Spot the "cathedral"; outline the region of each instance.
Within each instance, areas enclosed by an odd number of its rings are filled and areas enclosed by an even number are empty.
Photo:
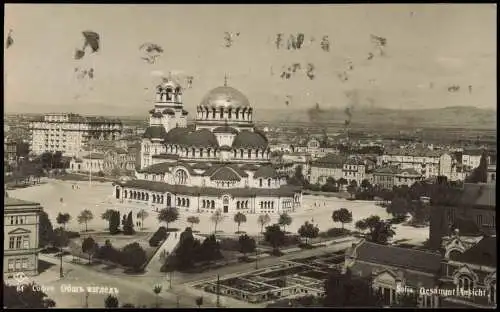
[[[195,123],[189,126],[187,121],[188,113],[183,107],[181,85],[171,79],[166,79],[156,87],[156,98],[153,109],[149,111],[149,125],[143,136],[140,153],[140,167],[136,172],[136,178],[128,181],[121,181],[114,184],[114,197],[121,203],[144,203],[154,210],[175,206],[179,211],[203,213],[212,213],[219,209],[223,214],[248,213],[257,213],[280,214],[286,212],[292,212],[301,207],[303,193],[299,187],[287,185],[286,176],[280,175],[270,162],[270,151],[265,134],[256,128],[253,121],[254,110],[246,96],[239,91],[227,85],[227,78],[223,86],[217,87],[206,94],[197,107]]]

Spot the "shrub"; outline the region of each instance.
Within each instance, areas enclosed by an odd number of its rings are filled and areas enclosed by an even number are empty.
[[[54,235],[59,236],[62,230],[65,234],[68,239],[80,238],[80,234],[78,232],[63,230],[63,228],[59,227],[54,230]]]
[[[168,233],[166,228],[163,226],[162,226],[158,228],[158,229],[149,240],[149,245],[152,247],[158,247],[162,241],[163,241],[168,237]]]
[[[346,229],[338,228],[330,228],[325,232],[321,232],[319,235],[320,237],[325,238],[330,238],[337,237],[345,235],[350,234],[350,231]]]
[[[300,236],[296,235],[289,235],[285,236],[283,247],[294,246],[296,246],[302,243]],[[261,244],[266,245],[270,245],[268,242],[264,241],[262,241]]]
[[[234,251],[239,251],[240,249],[240,245],[238,240],[229,238],[224,238],[220,240],[219,245],[221,250]]]

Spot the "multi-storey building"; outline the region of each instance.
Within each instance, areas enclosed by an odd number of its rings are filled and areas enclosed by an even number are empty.
[[[43,208],[39,204],[8,197],[5,193],[4,200],[4,278],[12,278],[16,272],[22,272],[28,275],[34,275],[38,274],[39,233],[39,215]]]
[[[465,239],[456,235],[447,238],[443,245],[444,253],[377,244],[363,240],[349,248],[346,252],[344,270],[350,269],[352,276],[370,278],[372,288],[381,295],[384,306],[398,306],[406,296],[413,294],[416,298],[415,307],[424,308],[466,308],[494,308],[496,304],[496,237],[483,236],[472,239]],[[436,290],[440,292],[422,292],[421,289]],[[410,304],[407,299],[406,305]]]
[[[392,167],[388,167],[378,168],[373,172],[372,177],[372,183],[381,187],[387,189],[391,190],[394,186],[400,186],[405,185],[409,187],[415,183],[415,182],[423,180],[423,175],[418,172],[412,168],[406,169],[401,169],[397,167]]]
[[[5,141],[4,139],[4,163],[7,164],[15,163],[17,159],[17,143],[14,141],[6,139]]]
[[[326,156],[312,162],[310,168],[311,173],[310,176],[310,183],[315,184],[325,184],[327,180],[330,176],[336,180],[343,178],[349,182],[356,181],[357,185],[361,184],[363,180],[367,178],[366,171],[366,162],[356,157],[348,157],[332,154]]]
[[[346,160],[345,157],[333,154],[330,154],[326,156],[316,160],[311,163],[310,168],[310,175],[309,182],[312,184],[324,184],[329,177],[333,177],[336,181],[344,176],[343,171],[344,164]]]
[[[440,150],[420,149],[392,149],[394,150],[385,151],[383,155],[378,157],[377,161],[379,166],[397,166],[402,169],[406,169],[413,168],[427,179],[428,178],[440,176],[446,176],[450,181],[457,176],[453,173],[457,166],[453,166],[455,160],[450,154],[445,151]]]
[[[497,291],[496,271],[497,267],[497,241],[496,236],[488,236],[468,237],[460,236],[460,231],[456,231],[449,236],[443,238],[442,244],[442,248],[444,252],[444,258],[442,261],[442,270],[440,279],[439,288],[446,289],[462,289],[466,293],[452,293],[447,296],[442,297],[440,301],[440,307],[447,308],[492,308],[496,307]]]
[[[41,154],[45,152],[53,152],[60,151],[66,156],[77,156],[82,150],[82,148],[91,138],[115,140],[119,139],[123,128],[121,120],[101,117],[86,117],[75,114],[56,113],[54,114],[48,114],[30,123],[31,147],[31,151],[35,154]]]
[[[305,146],[299,146],[292,145],[292,152],[306,152],[311,155],[312,159],[316,159],[324,157],[330,154],[339,154],[339,149],[334,145],[328,143],[326,139],[321,140],[321,141],[315,138],[310,138],[307,142]]]
[[[458,196],[456,201],[444,203],[434,201],[431,211],[429,234],[430,247],[434,249],[440,249],[442,238],[452,234],[452,227],[462,227],[462,231],[467,228],[467,231],[473,234],[482,233],[487,233],[493,235],[496,233],[496,191],[495,184],[477,183],[479,184],[465,183],[463,188]]]

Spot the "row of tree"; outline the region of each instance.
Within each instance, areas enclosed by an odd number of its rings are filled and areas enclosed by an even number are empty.
[[[115,263],[134,270],[135,271],[140,271],[146,263],[147,259],[147,255],[144,249],[136,242],[124,246],[121,250],[114,248],[109,239],[104,243],[101,247],[93,238],[89,236],[82,241],[82,252],[87,253],[89,263],[91,263],[93,258],[101,259]]]

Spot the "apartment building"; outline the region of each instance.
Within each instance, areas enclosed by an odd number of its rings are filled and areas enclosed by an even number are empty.
[[[377,162],[379,166],[396,166],[402,169],[408,169],[412,168],[426,178],[441,176],[446,176],[451,181],[457,178],[456,170],[457,166],[453,166],[458,162],[450,154],[442,150],[418,149],[403,149],[399,148],[390,150],[384,152],[384,154],[378,157]]]
[[[39,204],[8,197],[5,192],[4,201],[4,279],[12,278],[16,272],[22,272],[29,276],[38,275],[38,262],[39,242],[39,215],[43,208]]]
[[[30,122],[31,152],[37,155],[47,152],[53,152],[60,151],[66,156],[77,156],[80,152],[85,144],[91,139],[117,140],[120,138],[123,128],[122,122],[117,119],[98,117],[85,117],[77,114],[56,113],[52,114],[47,114],[40,118]]]
[[[400,186],[405,185],[409,187],[415,183],[415,182],[423,180],[424,176],[412,168],[406,169],[401,169],[397,167],[383,167],[375,170],[372,175],[372,183],[381,187],[387,189],[391,190],[394,186]]]
[[[312,184],[325,184],[328,178],[332,177],[337,180],[345,176],[343,171],[344,165],[346,160],[345,157],[333,154],[328,155],[316,160],[311,163],[310,168],[310,173],[309,182]]]

